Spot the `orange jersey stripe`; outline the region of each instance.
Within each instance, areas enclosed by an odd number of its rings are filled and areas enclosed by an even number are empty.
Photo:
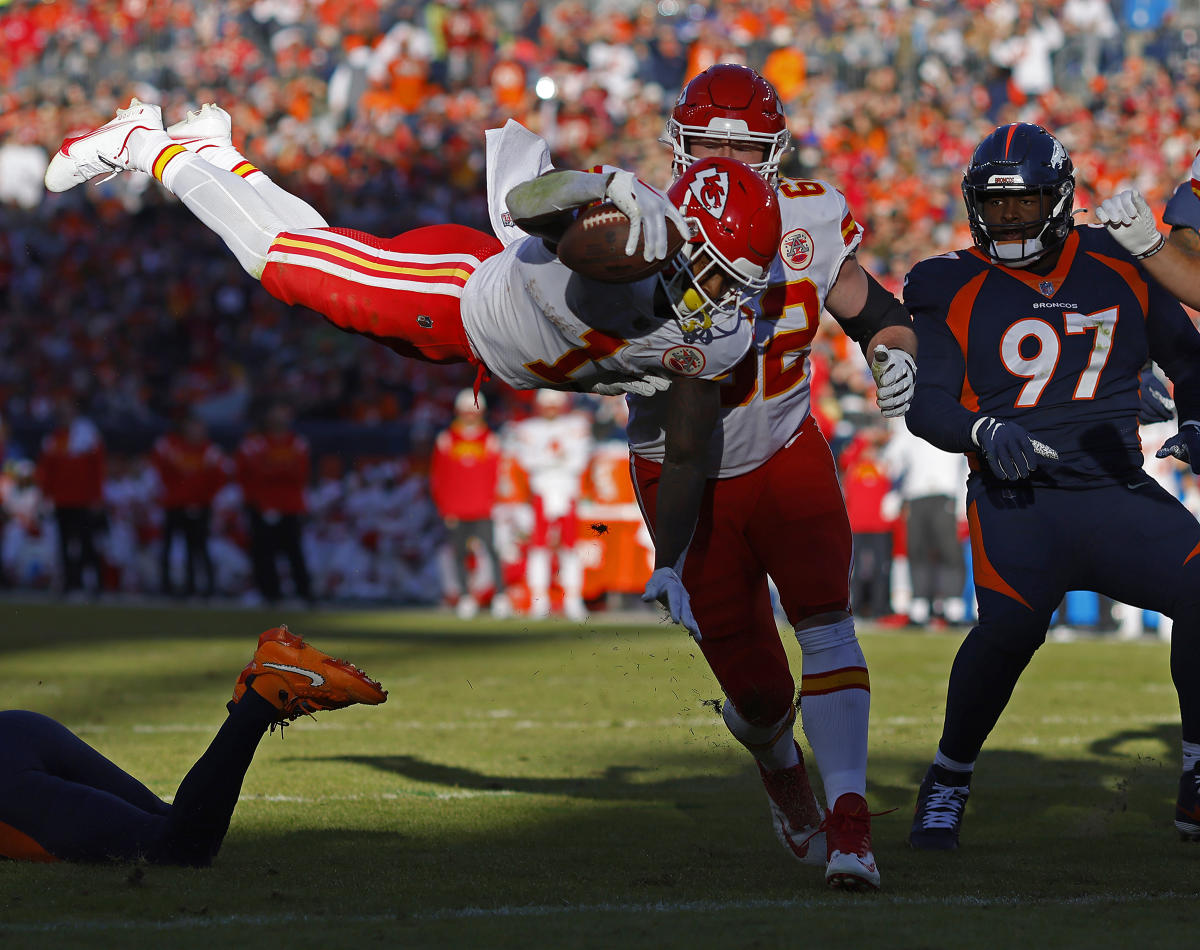
[[[1189,562],[1192,558],[1200,554],[1200,544],[1197,544],[1185,559],[1183,563],[1185,564]]]
[[[1140,276],[1136,267],[1132,262],[1124,261],[1092,252],[1088,252],[1091,257],[1115,271],[1126,283],[1134,293],[1142,310],[1143,318],[1148,314],[1148,297],[1149,291],[1147,282]]]
[[[407,260],[402,266],[334,242],[324,242],[309,234],[304,240],[281,234],[271,245],[272,250],[279,247],[288,248],[316,258],[337,261],[362,272],[393,276],[408,276],[420,278],[437,278],[462,284],[473,274],[475,267],[464,263],[450,264],[443,262],[428,263],[417,260]]]
[[[870,692],[869,671],[864,667],[845,667],[823,673],[803,675],[801,679],[801,696],[816,696],[849,689],[860,689]]]
[[[973,573],[976,586],[992,590],[1014,599],[1026,607],[1032,609],[1028,602],[1000,576],[988,558],[983,544],[976,503],[972,502],[968,507],[967,513],[973,561]]]
[[[187,150],[182,146],[177,144],[172,144],[162,150],[154,160],[151,167],[151,174],[157,179],[161,181],[162,175],[170,161]]]
[[[0,822],[0,855],[14,860],[21,860],[37,862],[55,862],[60,860],[44,849],[36,840],[4,822]]]
[[[968,338],[970,318],[974,303],[987,276],[987,272],[983,272],[967,282],[951,301],[947,313],[947,325],[957,341],[964,358],[964,377],[959,401],[968,411],[979,412],[979,398],[971,386],[965,368],[968,345]]]

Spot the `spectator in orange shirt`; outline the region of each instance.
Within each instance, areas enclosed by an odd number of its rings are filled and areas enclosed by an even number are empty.
[[[296,595],[308,602],[312,600],[310,577],[301,541],[302,517],[306,510],[305,491],[310,475],[310,452],[307,440],[292,429],[292,409],[285,403],[274,403],[267,411],[261,432],[248,434],[239,445],[236,456],[237,470],[250,527],[250,548],[256,585],[263,598],[271,604],[280,599],[281,587],[276,558],[280,553],[287,557]]]
[[[84,589],[84,571],[90,565],[94,573],[94,592],[98,593],[102,586],[102,568],[94,537],[103,523],[103,487],[105,468],[105,448],[102,435],[94,423],[80,414],[73,399],[64,396],[56,405],[57,424],[43,441],[37,465],[38,484],[53,506],[58,532],[62,590],[67,594]]]
[[[466,562],[469,545],[474,540],[484,549],[491,562],[495,581],[495,592],[491,605],[492,616],[503,617],[510,615],[511,609],[504,582],[502,568],[495,549],[492,510],[496,502],[500,460],[499,438],[487,426],[484,416],[486,401],[469,389],[463,389],[455,399],[455,418],[449,427],[438,435],[431,463],[430,486],[434,502],[446,525],[452,546],[455,576],[460,593],[455,609],[459,617],[468,620],[478,611],[478,605],[471,591]]]
[[[202,596],[209,597],[214,593],[214,569],[208,546],[213,498],[228,479],[229,461],[219,447],[209,439],[204,421],[194,415],[188,415],[174,432],[168,433],[157,440],[151,458],[163,486],[163,505],[165,514],[160,562],[160,586],[164,594],[172,596],[170,553],[175,537],[180,534],[184,539],[186,564],[184,596],[195,595],[197,565],[203,574]]]

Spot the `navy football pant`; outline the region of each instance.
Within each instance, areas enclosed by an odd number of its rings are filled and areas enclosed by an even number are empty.
[[[1136,471],[1125,484],[1073,490],[1040,486],[987,484],[978,474],[970,478],[967,500],[979,618],[958,651],[949,680],[945,724],[939,748],[946,756],[961,762],[973,762],[1008,701],[1020,675],[1046,636],[1051,617],[1067,590],[1093,590],[1133,606],[1160,612],[1174,619],[1170,666],[1180,705],[1183,740],[1200,743],[1200,524],[1184,506],[1148,476]]]
[[[100,861],[144,858],[154,863],[209,866],[221,846],[245,776],[258,744],[278,711],[251,689],[235,704],[231,704],[228,716],[207,749],[180,784],[172,804],[168,804],[53,719],[34,712],[15,710],[0,712],[0,845],[14,829],[22,839],[30,839],[50,858],[73,861]]]

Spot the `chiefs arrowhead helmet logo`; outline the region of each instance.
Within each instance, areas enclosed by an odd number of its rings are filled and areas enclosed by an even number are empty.
[[[709,166],[698,173],[688,187],[696,200],[714,217],[719,218],[723,215],[729,196],[729,177],[727,172]]]

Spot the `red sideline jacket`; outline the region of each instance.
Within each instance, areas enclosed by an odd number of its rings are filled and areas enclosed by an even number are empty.
[[[237,451],[237,472],[246,505],[261,512],[273,511],[282,514],[297,514],[306,511],[304,492],[310,478],[310,450],[306,438],[296,433],[254,434],[243,439]]]
[[[227,479],[227,460],[216,444],[208,440],[198,443],[190,442],[174,432],[157,439],[151,458],[159,474],[164,489],[163,506],[168,509],[210,507],[215,496]]]
[[[490,519],[496,497],[500,455],[499,439],[485,425],[465,426],[455,422],[437,438],[431,464],[430,483],[433,500],[443,518],[455,518],[465,521]]]
[[[37,478],[42,491],[57,508],[90,508],[102,505],[105,468],[105,448],[99,432],[91,422],[79,418],[69,426],[58,427],[44,438],[37,466]]]

